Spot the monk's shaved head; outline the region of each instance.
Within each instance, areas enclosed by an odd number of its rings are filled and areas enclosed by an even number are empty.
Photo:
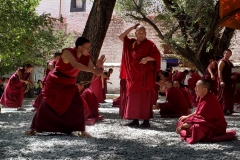
[[[146,28],[144,26],[140,25],[136,28],[136,31],[138,31],[142,29],[146,30]]]
[[[201,84],[203,88],[207,88],[208,92],[211,90],[211,85],[209,81],[205,79],[201,79],[203,80],[199,80],[199,81]]]

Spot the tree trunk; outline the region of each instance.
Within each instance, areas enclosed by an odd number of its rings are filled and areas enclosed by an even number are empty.
[[[91,41],[92,48],[90,52],[92,59],[93,63],[95,64],[97,59],[98,59],[103,42],[107,32],[108,27],[110,23],[113,11],[116,1],[117,0],[94,0],[94,2],[89,16],[86,25],[82,36],[85,37]],[[84,72],[80,72],[78,76],[78,81],[87,81],[91,80],[93,74]]]

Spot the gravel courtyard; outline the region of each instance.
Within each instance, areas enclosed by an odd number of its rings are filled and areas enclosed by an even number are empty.
[[[100,114],[104,115],[104,120],[98,122],[91,126],[87,126],[86,129],[93,137],[88,139],[81,138],[76,136],[70,136],[62,134],[52,134],[42,133],[31,137],[24,135],[24,131],[28,130],[32,120],[34,113],[31,112],[33,99],[24,99],[24,107],[28,111],[21,112],[17,112],[16,109],[11,109],[3,108],[0,117],[0,159],[77,159],[96,160],[100,159],[105,160],[107,159],[112,160],[124,159],[122,160],[141,159],[148,160],[153,159],[168,160],[172,159],[177,160],[185,159],[192,160],[192,159],[197,160],[203,159],[207,160],[212,159],[229,159],[231,160],[240,159],[240,141],[236,140],[228,142],[214,143],[199,143],[192,145],[190,145],[180,140],[179,136],[175,132],[175,128],[177,119],[164,118],[160,118],[158,112],[154,110],[154,118],[151,122],[152,127],[148,129],[140,129],[123,126],[127,121],[121,120],[118,114],[118,108],[112,108],[111,103],[103,103],[99,109]],[[236,129],[238,135],[240,132],[240,113],[235,113],[234,115],[226,117],[228,124],[228,129]]]

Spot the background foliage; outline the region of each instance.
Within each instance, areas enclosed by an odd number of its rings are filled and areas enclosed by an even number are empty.
[[[17,67],[25,65],[27,62],[35,66],[40,66],[45,65],[46,61],[54,52],[59,51],[65,46],[69,46],[73,39],[73,35],[66,34],[64,30],[59,30],[55,27],[62,24],[62,18],[58,19],[52,18],[50,14],[46,14],[38,15],[35,10],[38,5],[40,0],[1,0],[0,3],[0,62],[0,75],[16,70]]]

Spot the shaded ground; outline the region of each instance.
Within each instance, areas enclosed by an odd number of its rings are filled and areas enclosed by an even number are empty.
[[[240,140],[210,144],[212,143],[200,143],[192,145],[189,145],[181,141],[179,137],[175,132],[175,128],[177,119],[161,118],[156,110],[154,114],[154,118],[151,122],[152,126],[150,129],[143,129],[131,128],[123,126],[127,121],[121,120],[118,114],[118,108],[112,108],[110,103],[102,104],[99,109],[101,114],[105,117],[103,121],[98,122],[92,126],[87,126],[87,130],[94,138],[86,139],[80,138],[76,136],[71,136],[60,134],[38,134],[37,136],[29,137],[23,134],[29,127],[34,114],[30,111],[31,107],[32,99],[25,99],[24,106],[28,110],[24,112],[17,112],[16,109],[12,109],[2,108],[3,112],[0,116],[0,159],[85,159],[104,159],[102,160],[108,159],[112,160],[117,159],[125,159],[129,160],[134,159],[160,159],[164,160],[171,159],[190,159],[188,160],[209,159],[240,159]],[[234,115],[226,117],[229,129],[236,129],[238,134],[240,131],[240,114],[234,114]]]

